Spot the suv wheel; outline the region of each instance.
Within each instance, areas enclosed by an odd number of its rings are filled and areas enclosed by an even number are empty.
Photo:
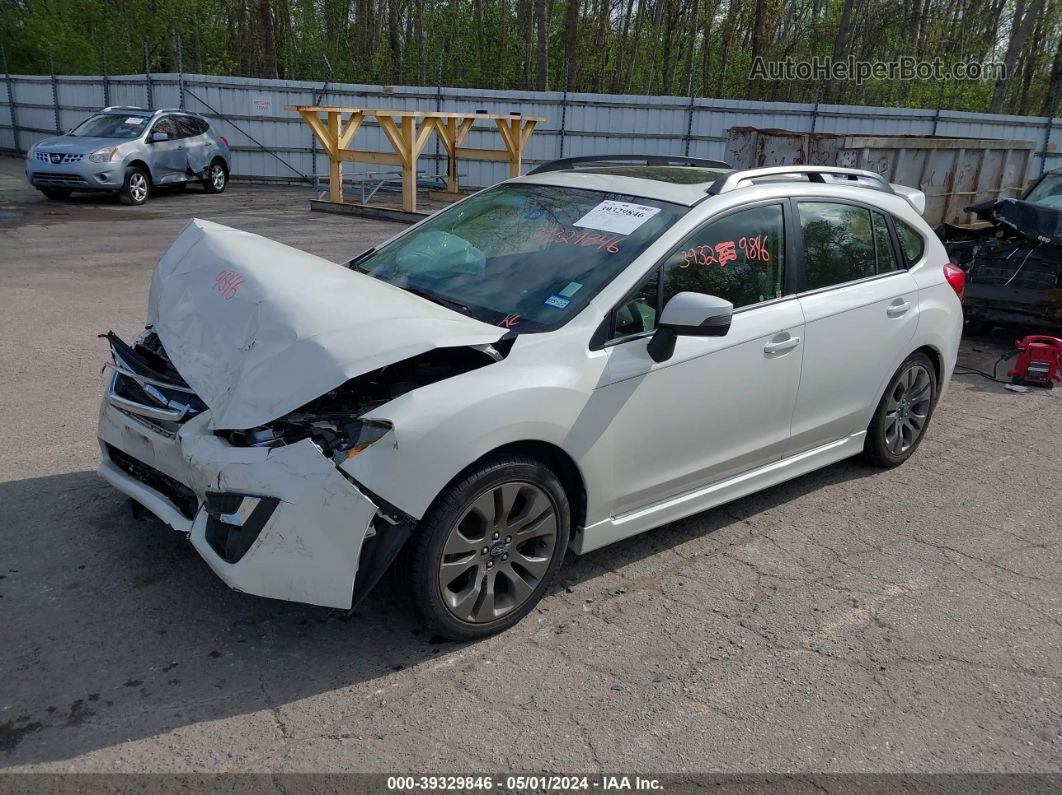
[[[214,160],[210,165],[206,177],[203,181],[205,192],[215,194],[224,192],[227,183],[227,173],[223,163],[219,160]]]
[[[123,186],[119,192],[119,198],[122,203],[128,205],[140,205],[147,201],[150,191],[150,181],[146,173],[138,167],[132,166],[126,170]]]
[[[51,200],[66,200],[72,193],[68,190],[49,188],[41,188],[40,190],[45,197]]]
[[[880,402],[868,430],[864,448],[864,456],[870,463],[885,467],[895,467],[907,460],[915,451],[923,438],[936,405],[937,385],[933,364],[925,354],[915,353],[906,359],[891,380]]]
[[[568,545],[571,518],[568,501],[561,483],[550,469],[534,458],[508,457],[487,461],[449,486],[429,509],[404,554],[404,579],[412,588],[413,602],[419,613],[438,633],[455,640],[468,640],[490,635],[511,627],[527,615],[540,600],[560,566]]]

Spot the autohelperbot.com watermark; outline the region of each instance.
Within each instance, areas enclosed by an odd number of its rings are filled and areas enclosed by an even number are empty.
[[[960,80],[993,81],[1006,78],[1006,65],[997,61],[946,61],[940,57],[928,60],[903,55],[893,60],[859,60],[852,56],[838,59],[818,56],[805,60],[788,59],[782,60],[767,60],[758,55],[750,67],[749,79],[777,81],[851,81],[861,85],[872,80]]]

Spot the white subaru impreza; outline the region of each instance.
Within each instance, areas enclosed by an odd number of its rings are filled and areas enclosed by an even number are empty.
[[[185,533],[213,570],[234,590],[350,610],[392,565],[427,623],[451,638],[476,638],[514,625],[541,599],[569,549],[578,555],[860,453],[879,466],[898,466],[916,451],[954,366],[962,324],[963,276],[921,217],[925,196],[868,172],[814,166],[731,171],[717,162],[580,158],[551,164],[467,198],[342,265],[231,228],[193,220],[162,258],[152,280],[145,333],[131,346],[110,333],[111,354],[99,424],[102,477],[173,528]]]

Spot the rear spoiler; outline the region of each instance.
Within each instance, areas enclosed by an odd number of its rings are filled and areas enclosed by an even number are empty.
[[[920,190],[897,184],[891,184],[894,193],[906,199],[919,215],[923,215],[926,208],[926,195]]]

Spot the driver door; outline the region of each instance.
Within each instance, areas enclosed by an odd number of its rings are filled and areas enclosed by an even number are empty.
[[[609,427],[613,457],[613,515],[619,515],[778,460],[789,443],[791,423],[800,376],[804,319],[787,274],[786,228],[787,204],[777,201],[740,209],[709,221],[685,239],[613,313],[606,379],[595,398],[600,409],[613,414]],[[670,297],[685,290],[710,294],[732,301],[736,309],[729,332],[723,337],[679,336],[672,358],[654,363],[646,349],[660,311]]]
[[[158,119],[152,127],[148,135],[148,148],[150,152],[150,166],[153,183],[166,184],[182,179],[185,172],[184,144],[173,117],[165,116]],[[157,133],[163,133],[168,136],[167,140],[155,141],[153,139]]]

